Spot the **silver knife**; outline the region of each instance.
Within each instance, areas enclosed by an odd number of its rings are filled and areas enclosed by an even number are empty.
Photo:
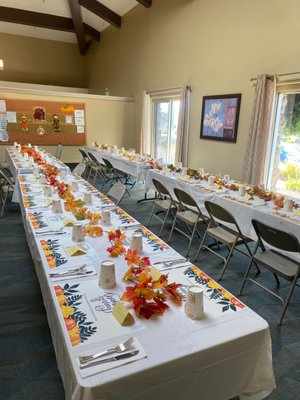
[[[128,358],[130,358],[137,355],[139,352],[139,350],[135,350],[135,351],[128,352],[123,354],[117,355],[116,356],[97,360],[82,364],[80,364],[79,368],[82,369],[88,368],[100,364],[108,362],[116,361]]]
[[[49,273],[49,277],[51,278],[55,277],[55,278],[59,277],[63,277],[65,276],[69,277],[74,276],[81,276],[90,274],[94,272],[95,271],[76,271],[78,272],[74,272],[58,273]]]
[[[163,264],[165,265],[172,266],[170,265],[178,263],[182,262],[186,262],[189,260],[185,258],[181,258],[179,259],[174,259],[164,260],[158,261],[152,264],[153,265]]]

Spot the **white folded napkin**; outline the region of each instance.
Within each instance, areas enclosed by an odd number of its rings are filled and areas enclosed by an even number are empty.
[[[126,352],[130,352],[135,350],[139,350],[139,353],[135,356],[115,361],[111,361],[91,366],[85,369],[79,369],[80,364],[79,360],[79,356],[76,357],[76,363],[78,367],[79,373],[82,378],[86,378],[121,366],[134,362],[147,357],[146,353],[139,341],[135,337],[134,341],[130,347]],[[94,351],[94,353],[103,351],[107,349],[116,345],[116,341],[110,345],[100,346]],[[101,360],[112,357],[122,354],[120,353],[111,353],[98,359]],[[91,351],[84,353],[80,354],[80,356],[83,356],[91,354]]]

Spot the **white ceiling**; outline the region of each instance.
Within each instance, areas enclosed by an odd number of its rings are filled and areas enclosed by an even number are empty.
[[[49,14],[71,18],[70,8],[69,10],[68,0],[0,0],[0,5],[2,6],[15,8],[47,14]],[[0,32],[12,34],[66,42],[73,43],[77,43],[75,33],[66,32],[35,27],[11,23],[0,21]],[[122,16],[138,4],[136,0],[98,0],[104,5],[119,15]],[[83,7],[81,7],[83,19],[85,23],[91,26],[101,32],[110,25],[108,23]]]

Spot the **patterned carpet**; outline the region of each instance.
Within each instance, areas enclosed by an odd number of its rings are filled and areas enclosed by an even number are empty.
[[[0,388],[1,399],[10,400],[36,400],[40,399],[55,400],[64,400],[64,392],[57,366],[50,333],[39,287],[28,248],[18,205],[9,205],[8,215],[0,220],[0,252],[1,284],[0,299],[1,303],[0,334],[1,346],[0,355],[2,362],[0,367],[1,390]],[[295,400],[300,398],[300,313],[299,309],[300,297],[300,289],[296,288],[282,326],[277,327],[277,320],[281,307],[280,302],[249,282],[246,286],[242,299],[246,304],[268,321],[270,325],[273,344],[273,358],[275,375],[278,388],[269,396],[267,400]],[[239,253],[235,253],[221,284],[234,294],[238,293],[241,281],[248,259]],[[135,203],[144,196],[141,186],[131,190],[131,197],[126,196],[121,205],[124,209],[144,224],[148,219],[151,207],[151,202]],[[200,255],[197,265],[216,280],[220,272],[221,260],[206,251]],[[170,244],[184,255],[188,242],[182,235],[175,233]],[[275,282],[267,272],[261,274],[260,279],[272,286]],[[158,233],[159,224],[154,219],[150,229]],[[170,223],[163,232],[163,238],[167,239]],[[196,239],[190,256],[195,254],[198,244]],[[283,283],[279,291],[285,292],[286,284]]]

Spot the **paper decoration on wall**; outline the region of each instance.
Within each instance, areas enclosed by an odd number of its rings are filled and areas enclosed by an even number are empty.
[[[21,131],[23,132],[27,132],[29,131],[28,126],[27,116],[24,114],[22,114],[21,119]]]
[[[74,114],[75,118],[84,118],[84,110],[80,109],[81,110],[74,110]]]
[[[17,119],[16,112],[12,111],[7,111],[7,122],[10,123],[16,123],[17,121]]]
[[[6,101],[4,100],[0,100],[0,112],[6,112]]]
[[[68,115],[72,115],[74,111],[74,106],[70,105],[65,104],[67,105],[62,105],[60,108],[60,112],[63,114]]]
[[[43,137],[46,133],[45,129],[41,126],[39,126],[36,131],[36,134],[41,137]]]
[[[83,125],[83,126],[85,125],[84,118],[80,117],[75,117],[75,125]]]
[[[5,142],[7,142],[9,137],[8,135],[7,128],[7,117],[6,113],[1,113],[0,116],[0,141]]]
[[[60,132],[60,121],[57,114],[54,114],[52,118],[52,122],[53,128],[55,132]]]
[[[84,133],[84,126],[80,125],[77,125],[77,133]]]
[[[33,107],[33,117],[34,121],[43,122],[46,120],[46,111],[45,107],[38,106],[34,106],[36,107]]]
[[[71,115],[66,115],[65,118],[65,123],[68,124],[73,124],[73,116]]]

